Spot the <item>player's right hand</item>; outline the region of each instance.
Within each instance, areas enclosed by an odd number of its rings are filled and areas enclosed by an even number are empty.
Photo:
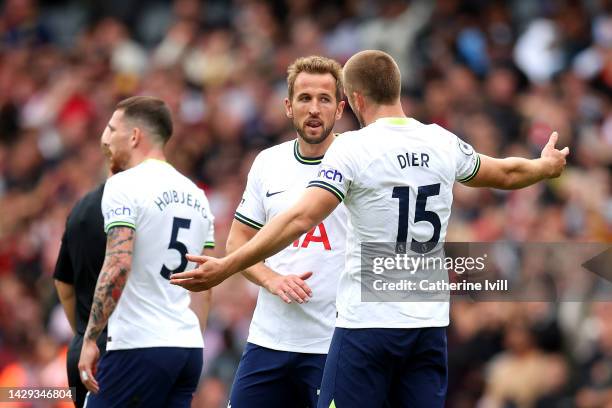
[[[87,389],[95,394],[97,394],[99,390],[99,386],[94,376],[96,371],[97,362],[100,354],[99,349],[95,341],[84,339],[79,361],[78,366],[80,379]]]
[[[271,278],[264,283],[264,287],[271,293],[281,298],[286,303],[292,303],[292,299],[301,304],[308,301],[312,296],[312,290],[305,281],[312,276],[312,272],[307,272],[300,275],[278,275]]]
[[[568,146],[560,150],[556,149],[555,145],[558,140],[558,134],[555,130],[550,136],[549,140],[541,152],[541,158],[544,159],[547,165],[547,169],[546,173],[548,178],[557,178],[562,172],[566,165],[566,158],[570,152]]]

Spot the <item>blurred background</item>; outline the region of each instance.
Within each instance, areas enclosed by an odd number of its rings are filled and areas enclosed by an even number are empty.
[[[67,215],[74,202],[104,179],[105,169],[98,139],[118,100],[134,94],[157,95],[169,103],[174,115],[175,133],[166,150],[171,163],[206,190],[216,218],[218,253],[222,254],[227,232],[254,156],[265,147],[297,137],[283,110],[286,67],[298,56],[321,54],[344,62],[356,51],[373,48],[385,50],[397,59],[403,75],[402,99],[406,112],[420,121],[442,125],[474,145],[476,150],[487,155],[537,157],[553,128],[560,133],[560,146],[570,145],[569,166],[561,178],[514,192],[471,189],[457,185],[448,241],[477,241],[612,242],[612,1],[598,0],[431,1],[217,0],[202,2],[195,0],[5,0],[0,3],[0,386],[61,386],[66,384],[64,358],[71,331],[56,297],[51,277]],[[612,407],[612,302],[563,302],[561,293],[557,302],[453,302],[449,332],[449,407]],[[239,276],[215,288],[213,306],[206,334],[205,376],[193,407],[223,408],[247,334],[258,289]],[[334,129],[339,132],[358,127],[349,109]],[[534,268],[516,271],[544,281],[554,271]]]

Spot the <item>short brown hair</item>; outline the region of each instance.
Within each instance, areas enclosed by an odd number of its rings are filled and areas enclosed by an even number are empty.
[[[304,72],[312,74],[330,74],[336,79],[336,91],[335,95],[337,104],[342,100],[343,83],[342,85],[342,67],[338,62],[332,59],[320,56],[309,56],[296,59],[287,69],[287,75],[288,94],[290,100],[293,98],[295,81],[299,73]]]
[[[140,122],[147,127],[153,137],[158,138],[158,141],[164,144],[170,139],[173,131],[173,125],[170,111],[166,103],[161,99],[149,96],[135,96],[122,100],[117,104],[115,109],[123,111],[124,117],[130,120],[135,120]]]
[[[376,50],[366,50],[353,55],[346,63],[343,70],[343,77],[347,92],[359,92],[370,99],[373,103],[385,105],[391,104],[397,101],[400,95],[401,87],[401,75],[398,66],[392,57],[388,54],[384,52]]]

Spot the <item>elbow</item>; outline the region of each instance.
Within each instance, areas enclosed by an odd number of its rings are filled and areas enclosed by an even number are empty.
[[[528,182],[516,172],[509,172],[503,180],[499,188],[505,190],[514,190],[523,188],[533,183]]]
[[[56,289],[57,294],[60,301],[68,301],[75,297],[74,287],[71,285],[55,279],[54,282]]]

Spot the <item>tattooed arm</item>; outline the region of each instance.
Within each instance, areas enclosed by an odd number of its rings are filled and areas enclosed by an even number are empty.
[[[91,391],[98,393],[98,385],[94,377],[95,373],[95,368],[99,353],[96,343],[98,337],[105,327],[110,316],[114,310],[124,289],[131,267],[135,230],[129,227],[117,226],[111,228],[108,232],[105,259],[99,276],[94,294],[89,321],[85,332],[79,365],[82,383]]]

